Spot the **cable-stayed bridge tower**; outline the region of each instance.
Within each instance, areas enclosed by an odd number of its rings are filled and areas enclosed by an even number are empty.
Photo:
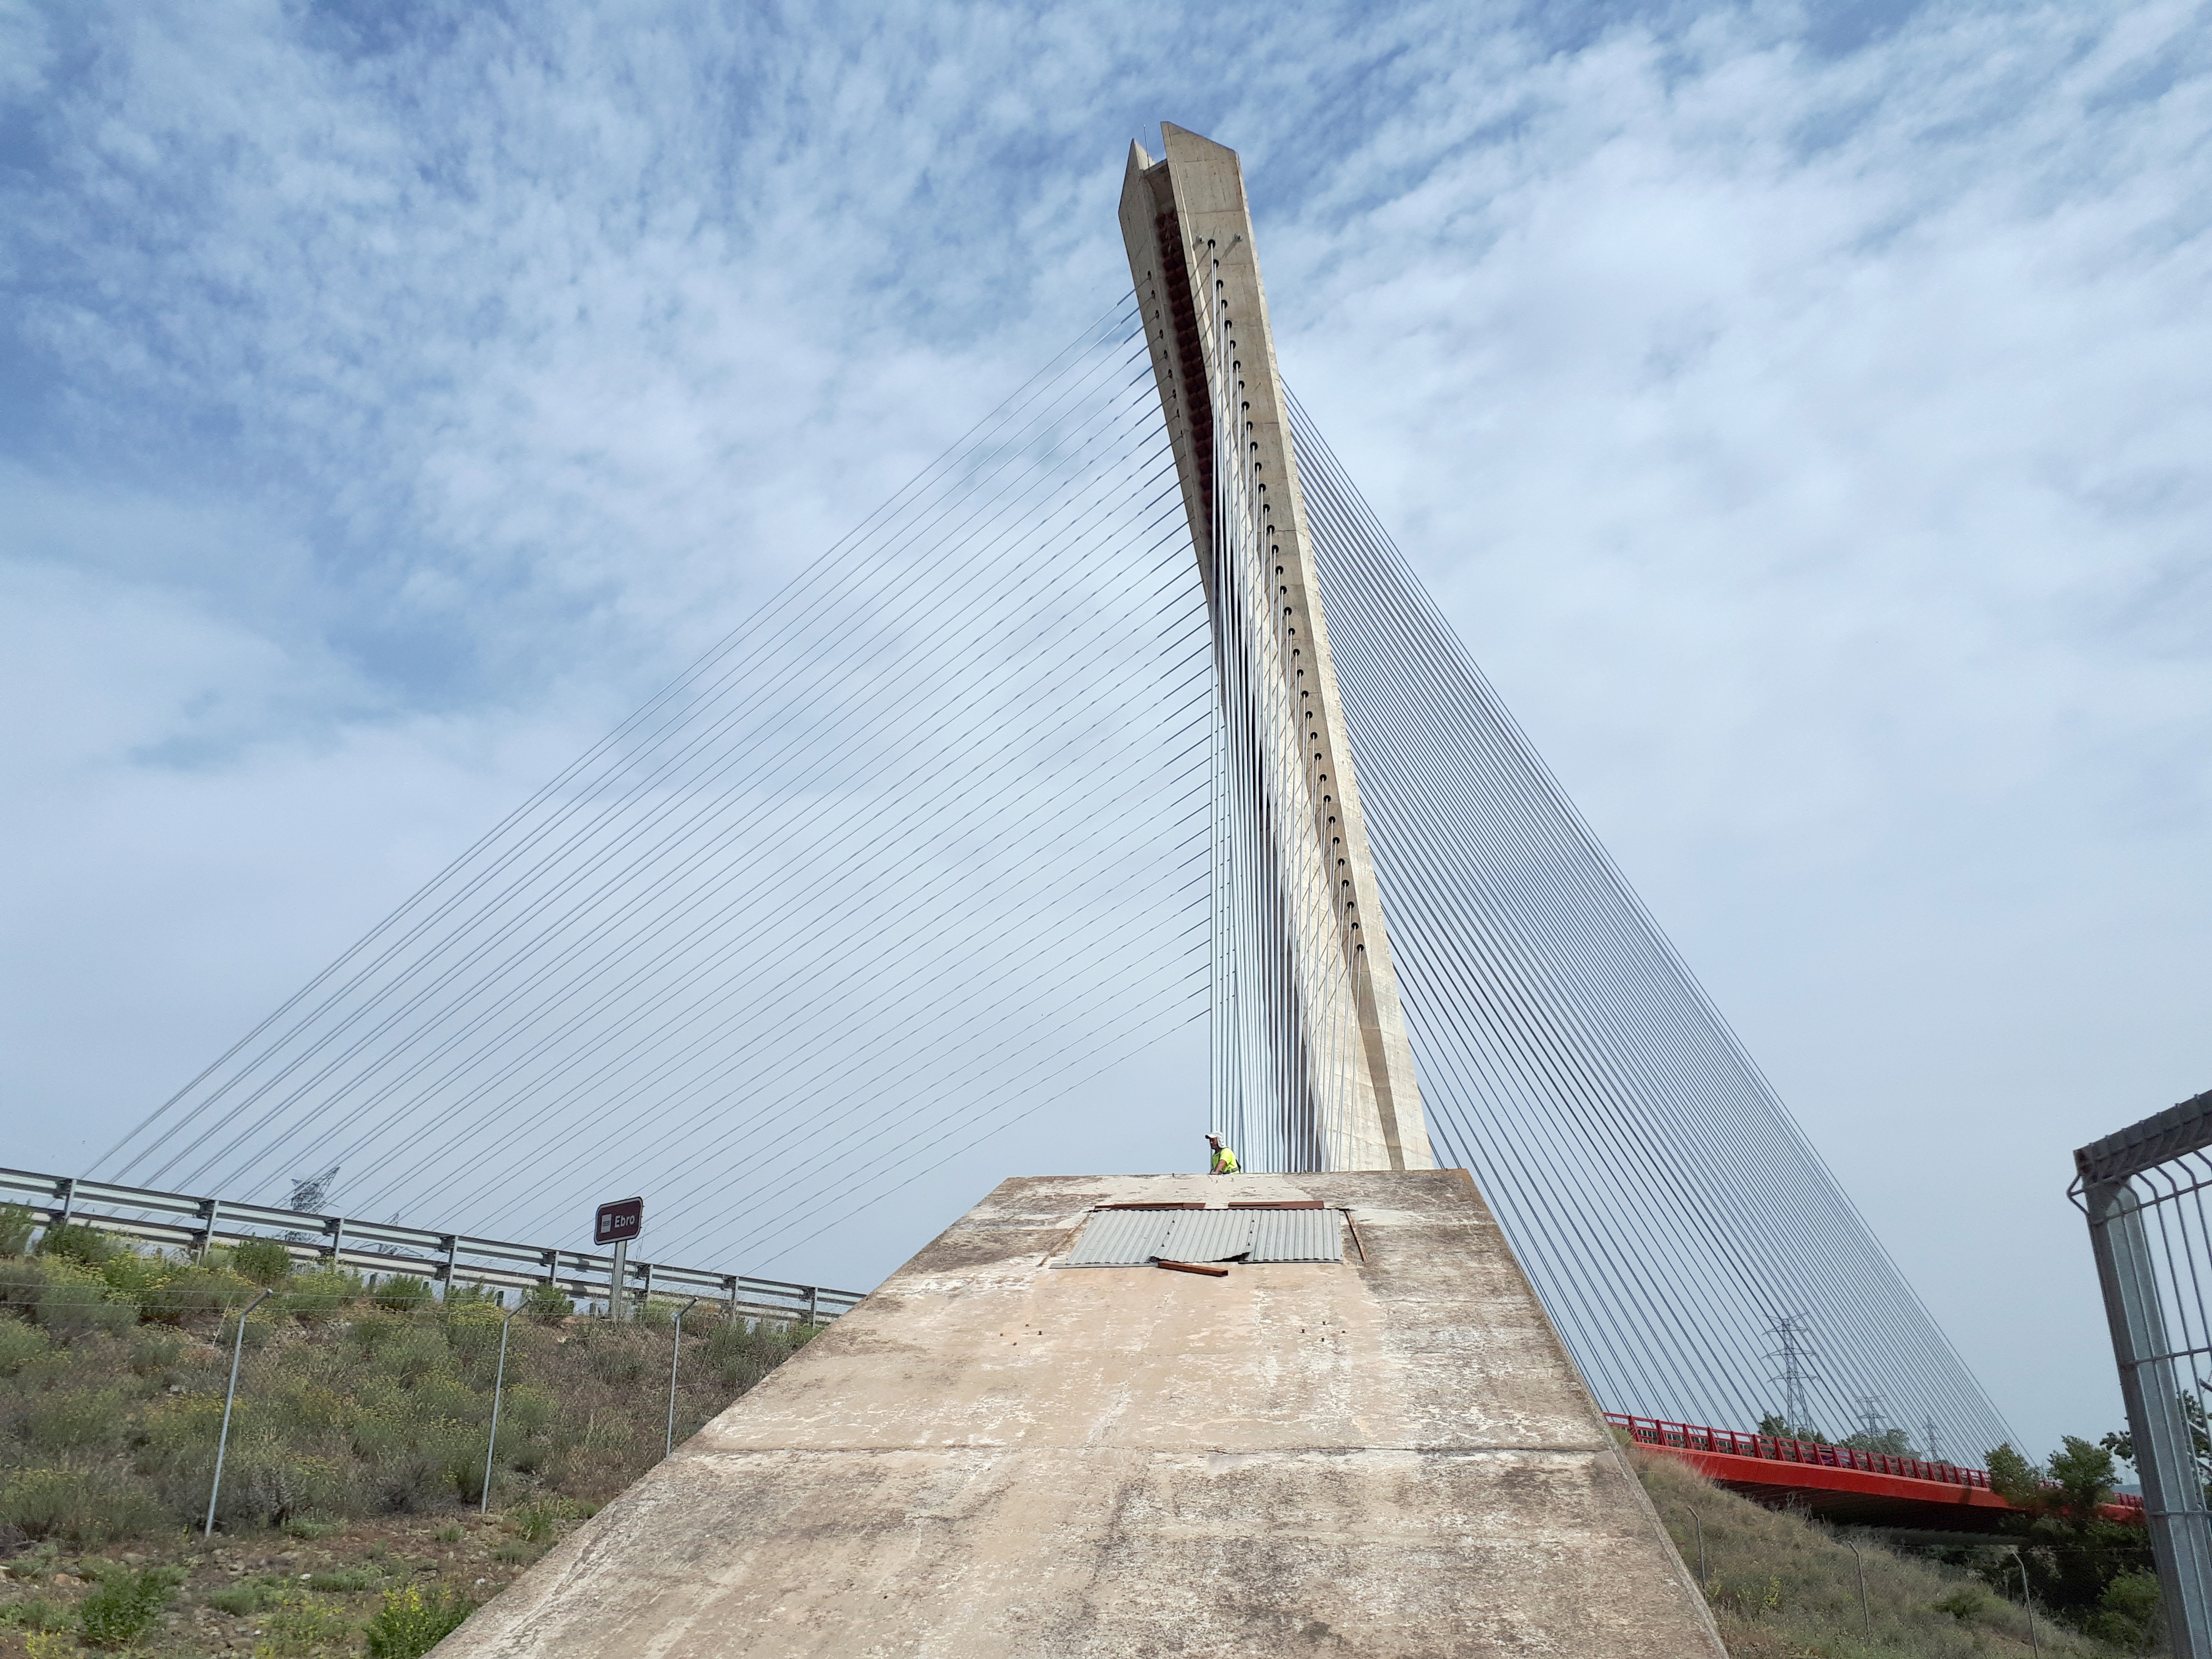
[[[1211,1005],[1213,1120],[1255,1168],[1321,1170],[1434,1168],[1328,632],[1239,159],[1233,150],[1166,124],[1160,161],[1132,143],[1120,210],[1121,228],[1206,597],[1216,671]]]
[[[1170,125],[1158,159],[1133,148],[1119,208],[1133,288],[945,452],[143,1121],[89,1173],[151,1188],[268,1200],[305,1170],[343,1165],[349,1209],[502,1238],[556,1237],[612,1193],[653,1194],[663,1261],[858,1279],[914,1238],[896,1194],[1003,1176],[1012,1136],[1138,1124],[1143,1167],[1176,1167],[1206,1112],[1257,1171],[1416,1183],[1437,1165],[1469,1171],[1563,1339],[1605,1405],[1633,1414],[1746,1428],[1773,1413],[1840,1431],[1865,1396],[1970,1456],[2010,1435],[1990,1401],[1529,742],[1279,372],[1237,155]],[[1781,1321],[1820,1366],[1771,1374]]]

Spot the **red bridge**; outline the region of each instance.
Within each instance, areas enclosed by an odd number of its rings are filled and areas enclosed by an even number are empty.
[[[1680,1457],[1716,1483],[1767,1505],[1796,1507],[1827,1519],[1854,1524],[1993,1532],[2004,1516],[2021,1511],[1991,1486],[1985,1470],[1835,1445],[1607,1413],[1607,1419],[1647,1449]],[[2143,1518],[2142,1499],[2120,1495],[2101,1507],[2110,1519],[2141,1523]]]

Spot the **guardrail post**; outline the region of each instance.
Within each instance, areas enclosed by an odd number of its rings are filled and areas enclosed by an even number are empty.
[[[70,1224],[73,1212],[77,1182],[75,1177],[63,1179],[57,1183],[57,1195],[63,1200],[58,1226],[65,1227]]]
[[[197,1260],[204,1261],[213,1244],[216,1223],[220,1214],[221,1204],[219,1200],[210,1198],[202,1201],[202,1216],[203,1224],[195,1254]]]
[[[439,1279],[448,1300],[452,1291],[458,1247],[458,1235],[442,1235],[446,1255],[444,1261],[439,1271]]]
[[[738,1317],[738,1276],[734,1274],[726,1275],[727,1288],[727,1304],[726,1317],[732,1322]]]
[[[818,1287],[810,1285],[806,1287],[807,1322],[810,1326],[818,1325]]]
[[[343,1245],[344,1222],[343,1218],[333,1217],[330,1222],[331,1242],[327,1257],[334,1269],[340,1265],[340,1258]]]

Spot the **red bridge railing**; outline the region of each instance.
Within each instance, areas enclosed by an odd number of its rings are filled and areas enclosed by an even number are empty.
[[[1642,1443],[1790,1462],[1849,1468],[1988,1489],[1989,1479],[1985,1470],[1831,1444],[1607,1413],[1607,1421],[1628,1430],[1632,1437]]]
[[[1607,1421],[1626,1430],[1636,1442],[1656,1447],[1838,1468],[1990,1490],[1990,1480],[1986,1470],[1837,1445],[1607,1413]],[[2143,1507],[2141,1498],[2116,1493],[2103,1507],[2127,1516],[2139,1516]]]

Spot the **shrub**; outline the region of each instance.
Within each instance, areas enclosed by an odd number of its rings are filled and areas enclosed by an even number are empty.
[[[1970,1583],[1961,1584],[1932,1603],[1936,1610],[1947,1613],[1963,1623],[1973,1621],[1992,1603],[1990,1596],[1978,1585]]]
[[[127,1402],[121,1389],[56,1389],[40,1396],[23,1416],[23,1430],[33,1446],[42,1450],[58,1450],[107,1446],[119,1441],[125,1425]]]
[[[558,1412],[554,1398],[539,1388],[525,1385],[507,1388],[501,1405],[502,1431],[510,1428],[522,1434],[541,1433],[551,1426]]]
[[[117,1650],[131,1645],[146,1632],[169,1603],[184,1576],[179,1570],[157,1567],[137,1572],[114,1567],[103,1572],[99,1584],[79,1605],[79,1637],[87,1646]]]
[[[2088,1634],[2124,1648],[2141,1648],[2148,1644],[2156,1626],[2160,1596],[2156,1577],[2145,1572],[2129,1572],[2116,1576],[2103,1591],[2098,1613],[2087,1622]]]
[[[179,1264],[159,1254],[150,1254],[134,1249],[119,1249],[99,1265],[97,1270],[103,1283],[117,1299],[137,1302],[157,1285],[175,1275],[179,1269]]]
[[[336,1317],[364,1294],[364,1285],[358,1273],[325,1266],[304,1273],[295,1273],[275,1304],[281,1312],[310,1324]]]
[[[45,1333],[16,1319],[0,1317],[0,1376],[12,1376],[21,1370],[25,1364],[47,1352],[52,1342]]]
[[[232,1271],[257,1285],[264,1287],[276,1287],[292,1277],[295,1262],[289,1249],[280,1239],[252,1238],[239,1243],[230,1252]]]
[[[532,1544],[544,1543],[556,1536],[560,1514],[559,1505],[539,1500],[521,1505],[509,1515],[507,1524],[521,1538]]]
[[[574,1315],[574,1302],[552,1283],[542,1283],[532,1287],[521,1303],[526,1316],[543,1324],[557,1324]]]
[[[427,1598],[417,1588],[412,1586],[384,1594],[382,1608],[366,1627],[369,1659],[420,1659],[469,1616],[473,1606],[457,1594],[441,1590]]]
[[[62,1540],[81,1547],[99,1547],[118,1540],[142,1535],[162,1526],[166,1518],[152,1492],[140,1483],[108,1468],[60,1466],[17,1471],[0,1488],[0,1521],[16,1527],[31,1538]]]
[[[337,1459],[306,1454],[302,1449],[277,1441],[258,1438],[240,1444],[234,1422],[233,1441],[226,1458],[217,1518],[228,1527],[257,1523],[290,1526],[310,1516],[345,1514],[359,1506],[351,1469]],[[179,1499],[196,1492],[199,1504],[205,1504],[207,1475],[177,1492]],[[210,1444],[203,1467],[211,1473],[213,1450]]]
[[[149,1329],[143,1328],[131,1346],[130,1360],[131,1369],[138,1376],[165,1381],[173,1380],[173,1374],[184,1365],[187,1351],[186,1339],[173,1331],[158,1328]]]
[[[592,1331],[586,1353],[592,1373],[604,1382],[618,1385],[634,1382],[644,1373],[645,1356],[641,1343],[614,1328],[604,1328]]]
[[[11,1203],[0,1206],[0,1255],[19,1256],[27,1253],[31,1236],[37,1227],[37,1220],[27,1206]]]
[[[71,1621],[70,1610],[66,1604],[40,1596],[32,1596],[0,1608],[0,1623],[34,1632],[53,1632],[67,1628]]]
[[[187,1266],[141,1295],[140,1304],[144,1319],[173,1325],[225,1312],[248,1301],[255,1292],[255,1286],[241,1277],[214,1266]]]
[[[279,1593],[278,1588],[262,1581],[246,1581],[212,1590],[205,1598],[208,1604],[224,1613],[239,1617],[250,1616],[270,1603]]]
[[[46,1280],[38,1297],[37,1322],[58,1340],[67,1341],[100,1330],[118,1334],[135,1328],[138,1320],[135,1305],[111,1299],[106,1285],[98,1274],[64,1257],[43,1263]]]
[[[431,1325],[402,1326],[382,1343],[374,1359],[377,1372],[394,1378],[411,1389],[448,1370],[451,1356],[444,1334]]]
[[[705,1338],[702,1347],[706,1361],[717,1373],[725,1386],[739,1392],[748,1389],[785,1358],[805,1340],[794,1333],[811,1328],[801,1327],[780,1329],[764,1324],[750,1329],[741,1320],[718,1324]]]
[[[0,1257],[0,1309],[33,1318],[46,1282],[46,1272],[40,1261],[25,1256]]]
[[[120,1247],[106,1235],[85,1224],[73,1223],[47,1229],[40,1243],[40,1253],[42,1256],[72,1261],[89,1267],[97,1267],[115,1254]]]
[[[409,1312],[427,1307],[433,1300],[430,1285],[426,1280],[412,1275],[398,1274],[389,1278],[375,1287],[371,1296],[378,1306],[394,1312]]]
[[[278,1593],[264,1619],[263,1638],[254,1648],[254,1659],[289,1659],[289,1656],[305,1656],[345,1641],[351,1635],[351,1625],[338,1610],[306,1593],[289,1589]]]
[[[384,1575],[365,1567],[355,1567],[335,1571],[314,1572],[306,1580],[309,1589],[324,1594],[356,1594],[376,1588],[384,1579]]]

